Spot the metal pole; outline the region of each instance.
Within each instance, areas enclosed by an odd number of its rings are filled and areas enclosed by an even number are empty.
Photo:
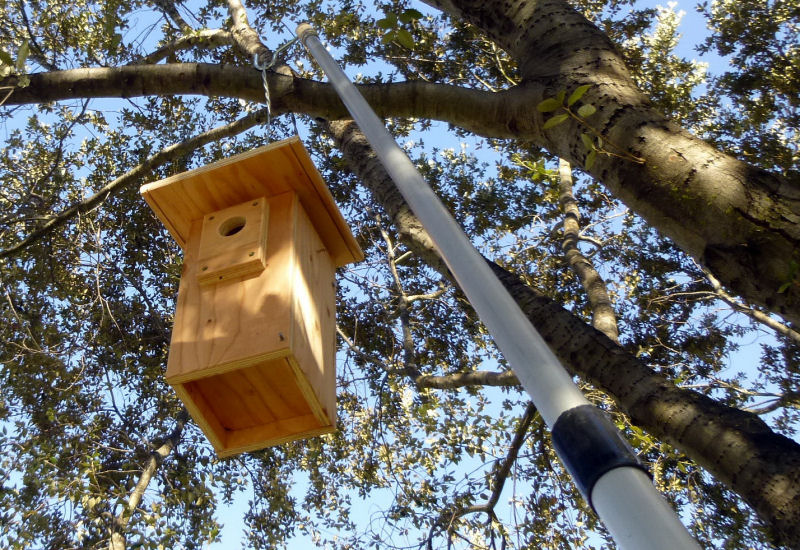
[[[322,44],[313,28],[305,23],[297,27],[297,36],[321,67],[410,207],[430,235],[443,259],[534,403],[551,431],[556,450],[584,496],[611,532],[620,547],[625,549],[654,548],[670,549],[699,548],[644,474],[644,470],[619,432],[603,413],[588,402],[558,360],[432,190],[423,179],[413,164]],[[618,513],[620,499],[629,500],[642,513],[634,522]],[[625,487],[622,491],[609,492],[605,477],[614,472],[612,487]]]

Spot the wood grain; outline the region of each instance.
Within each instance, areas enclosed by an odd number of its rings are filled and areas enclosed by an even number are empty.
[[[296,192],[337,267],[363,259],[363,254],[335,203],[331,194],[299,139],[293,137],[193,170],[145,185],[139,191],[179,244],[185,250],[194,221],[219,210],[263,196],[269,197],[291,191]]]

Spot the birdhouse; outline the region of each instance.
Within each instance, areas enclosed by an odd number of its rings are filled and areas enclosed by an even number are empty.
[[[141,187],[141,194],[185,252],[166,374],[166,378],[221,457],[334,431],[336,422],[335,359],[335,268],[363,259],[363,254],[299,139],[292,138]]]

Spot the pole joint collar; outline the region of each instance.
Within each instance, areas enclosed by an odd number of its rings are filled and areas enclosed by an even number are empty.
[[[581,405],[563,412],[556,421],[551,431],[552,441],[555,449],[583,496],[594,510],[591,497],[594,484],[608,471],[620,467],[632,467],[640,469],[649,475],[649,473],[636,456],[630,446],[617,428],[601,410],[591,405]]]

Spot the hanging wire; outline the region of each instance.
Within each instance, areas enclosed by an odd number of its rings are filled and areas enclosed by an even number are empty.
[[[271,101],[268,82],[267,72],[274,66],[278,59],[279,55],[293,45],[299,40],[295,38],[279,48],[272,54],[268,62],[262,61],[258,53],[254,54],[253,59],[253,64],[256,69],[261,71],[263,84],[267,116],[266,123],[266,136],[268,141],[270,140],[271,124]],[[295,124],[295,132],[296,130],[296,122]]]

